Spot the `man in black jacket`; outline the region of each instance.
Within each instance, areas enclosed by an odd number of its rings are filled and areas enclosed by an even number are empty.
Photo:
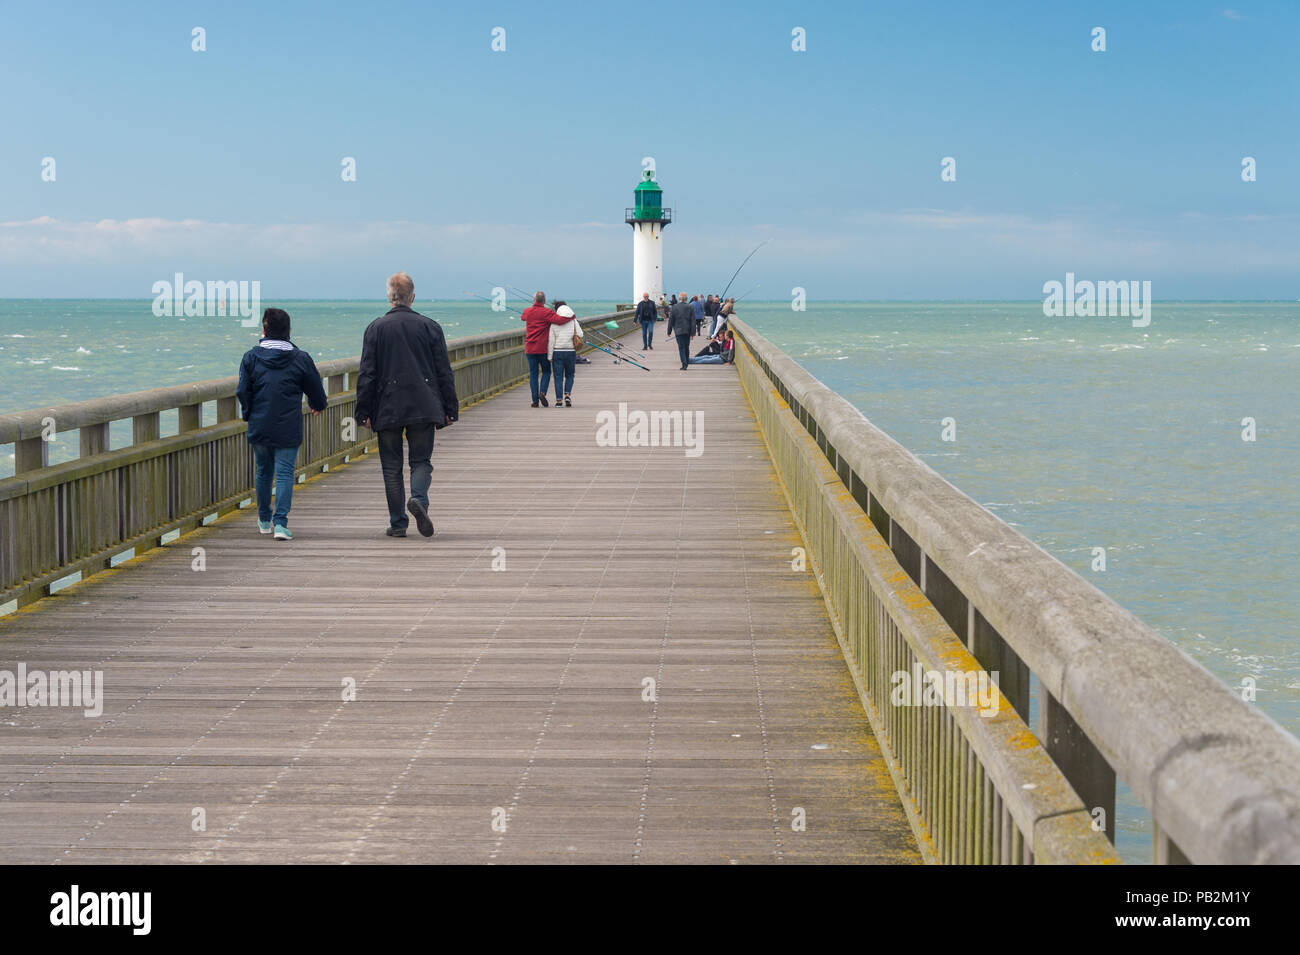
[[[409,510],[422,536],[431,537],[435,531],[428,515],[428,491],[432,475],[431,457],[435,431],[456,421],[459,409],[453,374],[443,332],[437,323],[411,309],[415,288],[409,274],[399,272],[388,278],[387,291],[392,310],[371,323],[365,331],[357,385],[356,418],[377,433],[382,473],[390,516],[389,537],[406,537]],[[403,430],[409,447],[411,495],[406,501],[403,479]]]
[[[640,323],[643,334],[643,348],[652,349],[653,331],[657,316],[655,304],[651,301],[649,293],[645,292],[641,301],[636,304],[635,319]]]
[[[694,311],[685,298],[684,292],[670,308],[666,331],[666,336],[676,336],[682,370],[688,370],[690,339],[694,333],[695,325]]]

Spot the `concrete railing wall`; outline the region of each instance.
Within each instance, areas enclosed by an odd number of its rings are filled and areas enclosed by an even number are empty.
[[[70,579],[76,581],[247,504],[253,481],[252,458],[235,398],[236,376],[0,415],[0,445],[14,444],[16,476],[0,481],[0,614],[34,601]],[[329,399],[327,411],[317,417],[304,410],[304,437],[297,464],[299,480],[364,454],[373,446],[374,435],[353,419],[359,357],[318,363]],[[517,330],[459,338],[447,343],[462,409],[527,379],[522,326]],[[79,430],[80,458],[49,466],[46,436],[53,428],[59,434]],[[119,449],[109,449],[109,424],[130,418],[133,444]],[[583,318],[587,326],[617,320],[621,332],[632,325],[630,312]],[[160,436],[161,415],[174,409],[178,412],[178,434]],[[203,427],[201,411],[205,402],[216,402],[216,424]]]
[[[753,329],[737,319],[740,376],[807,540],[849,664],[919,837],[942,862],[1115,861],[1104,835],[1114,839],[1116,778],[1123,780],[1154,819],[1153,862],[1300,863],[1300,742],[1100,591],[951,485]],[[919,665],[927,672],[997,672],[1004,703],[992,719],[968,708],[891,705],[892,676]],[[1028,729],[1031,673],[1039,682],[1038,732]]]

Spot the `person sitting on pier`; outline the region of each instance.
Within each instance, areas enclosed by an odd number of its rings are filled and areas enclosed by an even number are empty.
[[[533,297],[533,304],[521,314],[521,319],[525,324],[525,353],[529,368],[529,377],[532,400],[531,407],[549,406],[546,394],[549,389],[552,369],[547,354],[549,326],[553,324],[564,324],[567,320],[558,316],[554,310],[546,307],[546,294],[539,290]]]
[[[459,417],[459,403],[444,334],[437,322],[413,310],[414,284],[407,272],[397,272],[387,280],[387,293],[392,309],[366,327],[357,381],[355,417],[378,434],[378,447],[390,519],[387,536],[404,539],[409,522],[407,512],[414,517],[420,534],[428,539],[435,531],[428,514],[435,430],[452,424]],[[403,433],[408,446],[411,496],[406,500],[403,477]]]
[[[320,375],[310,355],[290,342],[290,315],[280,308],[266,308],[263,317],[263,337],[257,346],[245,353],[241,362],[236,395],[240,403],[242,418],[248,422],[247,437],[254,454],[258,525],[261,534],[274,534],[275,540],[293,540],[287,525],[295,477],[296,458],[302,441],[302,399],[305,393],[312,413],[317,416],[327,407],[327,400]],[[275,484],[274,507],[272,511],[272,478]]]
[[[734,332],[728,330],[725,335],[721,333],[694,357],[690,359],[690,364],[719,364],[730,363],[734,361]]]

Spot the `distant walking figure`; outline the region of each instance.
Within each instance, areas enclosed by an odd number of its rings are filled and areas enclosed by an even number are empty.
[[[553,365],[555,381],[556,407],[572,407],[571,393],[574,381],[577,350],[583,344],[583,332],[572,309],[564,303],[557,303],[556,315],[565,320],[565,324],[549,326],[549,334],[547,356]]]
[[[693,309],[683,293],[675,304],[671,306],[665,334],[676,337],[681,364],[681,370],[688,370],[690,340],[695,326]]]
[[[391,310],[371,323],[365,331],[357,385],[356,418],[376,432],[390,520],[387,536],[405,538],[409,511],[422,535],[430,538],[435,531],[428,514],[428,493],[433,471],[431,460],[435,430],[454,423],[458,419],[459,405],[444,335],[437,322],[412,310],[414,286],[410,275],[400,271],[388,279],[387,292]],[[408,445],[412,496],[406,500],[403,477],[403,432]]]
[[[693,320],[695,324],[695,334],[699,335],[702,331],[703,322],[705,317],[705,310],[702,296],[697,295],[692,297],[690,304],[692,309]]]
[[[657,319],[657,310],[654,303],[650,299],[649,293],[645,292],[641,301],[636,304],[635,318],[641,325],[643,337],[643,348],[653,349],[653,334],[655,323]]]
[[[247,438],[252,447],[255,461],[255,483],[260,534],[273,534],[276,540],[293,540],[287,524],[292,498],[296,457],[302,441],[302,398],[305,393],[313,414],[320,414],[328,404],[320,376],[310,355],[290,342],[290,315],[282,309],[267,308],[263,317],[263,336],[258,346],[245,353],[241,362],[237,392],[244,420],[248,422]],[[272,478],[275,483],[274,513],[271,504]]]

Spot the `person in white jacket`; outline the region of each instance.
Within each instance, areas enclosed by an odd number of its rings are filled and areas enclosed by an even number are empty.
[[[553,367],[556,397],[555,407],[572,407],[571,392],[575,375],[577,351],[583,341],[583,332],[572,309],[562,302],[557,304],[556,312],[559,317],[569,319],[565,323],[550,325],[547,355]]]

